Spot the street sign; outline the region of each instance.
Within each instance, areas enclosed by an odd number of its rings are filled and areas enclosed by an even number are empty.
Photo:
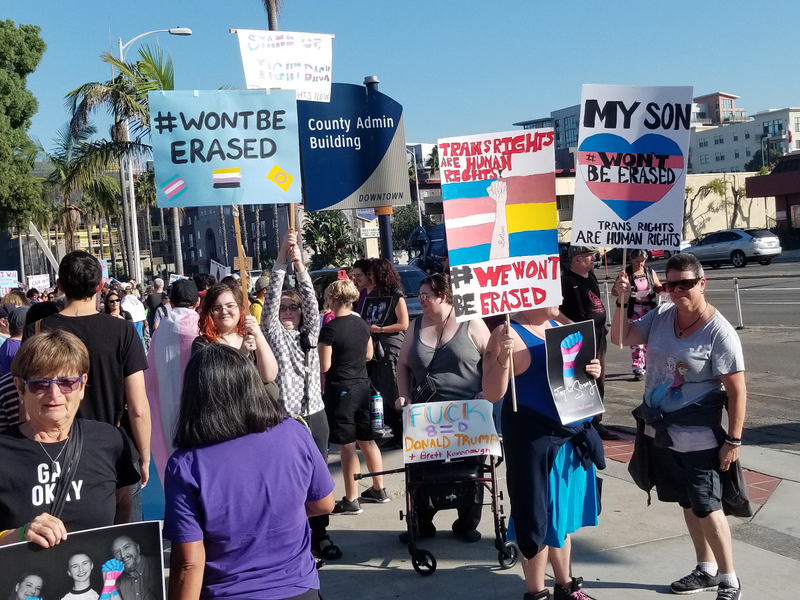
[[[356,210],[356,218],[366,221],[373,221],[376,217],[374,208],[360,208]]]
[[[331,101],[327,103],[303,101],[297,102],[303,180],[308,211],[335,210],[410,204],[410,194],[402,106],[384,94],[358,85],[333,83],[331,87]]]
[[[361,238],[363,239],[372,238],[376,238],[380,237],[379,227],[361,227]]]

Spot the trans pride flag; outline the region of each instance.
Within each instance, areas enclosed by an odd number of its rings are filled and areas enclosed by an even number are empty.
[[[450,138],[438,141],[445,224],[457,320],[461,321],[479,317],[559,304],[561,299],[558,263],[558,232],[554,164],[554,134],[551,128]],[[469,313],[469,302],[473,303],[476,313]],[[463,303],[464,312],[460,313],[459,302]]]

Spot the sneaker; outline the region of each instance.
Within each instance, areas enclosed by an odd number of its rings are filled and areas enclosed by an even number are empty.
[[[534,594],[527,592],[523,595],[523,600],[550,600],[551,595],[548,589],[546,589],[541,591]]]
[[[390,499],[385,489],[375,490],[374,487],[371,487],[360,494],[359,502],[372,503],[386,503],[390,501]]]
[[[605,441],[615,441],[621,439],[619,435],[610,431],[604,426],[600,423],[594,424],[594,426],[598,433],[600,438]]]
[[[735,588],[729,585],[724,583],[719,583],[718,590],[716,600],[740,600],[742,597],[741,588]],[[740,581],[737,580],[740,586]]]
[[[644,375],[640,372],[636,372],[633,376],[633,381],[638,382],[638,381],[642,381],[644,379]]]
[[[586,593],[582,591],[583,579],[579,577],[577,578],[573,578],[569,588],[556,583],[554,587],[554,600],[590,600],[590,597]]]
[[[716,575],[711,575],[699,569],[699,565],[688,575],[674,582],[669,586],[672,593],[684,595],[707,591],[717,591],[719,584],[719,577]]]
[[[358,499],[351,501],[344,497],[341,500],[336,502],[334,509],[331,514],[336,515],[356,515],[362,513],[363,510]]]

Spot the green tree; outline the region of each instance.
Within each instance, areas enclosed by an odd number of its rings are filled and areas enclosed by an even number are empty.
[[[393,248],[394,252],[400,252],[406,249],[407,240],[415,228],[419,226],[419,216],[416,205],[412,204],[394,208],[391,224]],[[422,226],[428,229],[436,224],[430,215],[422,214]]]
[[[31,208],[41,197],[41,184],[31,173],[37,149],[26,133],[31,123],[30,119],[37,112],[38,104],[32,93],[26,89],[27,76],[35,70],[47,46],[39,35],[40,28],[33,25],[21,25],[17,28],[12,20],[0,21],[0,229],[4,230],[10,226],[24,223],[30,218]]]
[[[439,171],[439,162],[438,145],[434,145],[425,162],[425,166],[430,172],[432,174]]]
[[[146,232],[147,245],[150,258],[150,269],[152,275],[153,269],[153,260],[151,208],[157,207],[157,200],[154,169],[152,167],[135,178],[135,195],[138,210],[145,210],[147,231]]]
[[[718,196],[721,200],[726,195],[727,187],[725,181],[720,178],[715,178],[695,190],[692,186],[686,186],[685,191],[685,199],[682,238],[686,239],[689,228],[695,238],[699,237],[702,229],[709,214],[720,211],[722,204],[713,201],[705,202],[712,194]]]
[[[764,155],[762,151],[757,151],[749,162],[744,165],[744,170],[750,172],[758,172],[765,168],[767,168],[769,172],[774,168],[782,154],[778,151],[770,148],[769,155],[768,166],[763,164]]]
[[[302,238],[305,245],[314,251],[310,261],[310,270],[331,267],[336,267],[352,263],[358,255],[358,246],[354,239],[354,234],[349,224],[339,211],[319,211],[306,213],[305,219],[302,229]]]

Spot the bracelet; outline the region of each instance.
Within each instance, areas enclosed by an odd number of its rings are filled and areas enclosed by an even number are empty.
[[[21,542],[25,542],[25,532],[30,523],[26,523],[22,528],[20,534],[20,540]]]
[[[499,361],[499,354],[496,358],[496,360],[504,370],[506,370],[510,368],[510,361],[509,364],[504,364]]]
[[[623,303],[625,304],[620,304],[619,300],[617,298],[616,302],[616,306],[619,308],[622,308],[626,306],[627,306],[627,302]]]
[[[725,443],[734,447],[738,447],[742,445],[742,439],[740,438],[735,438],[728,436],[726,436],[725,441]]]
[[[4,530],[0,531],[0,539],[2,539],[2,536],[10,530],[6,529],[8,530]]]

